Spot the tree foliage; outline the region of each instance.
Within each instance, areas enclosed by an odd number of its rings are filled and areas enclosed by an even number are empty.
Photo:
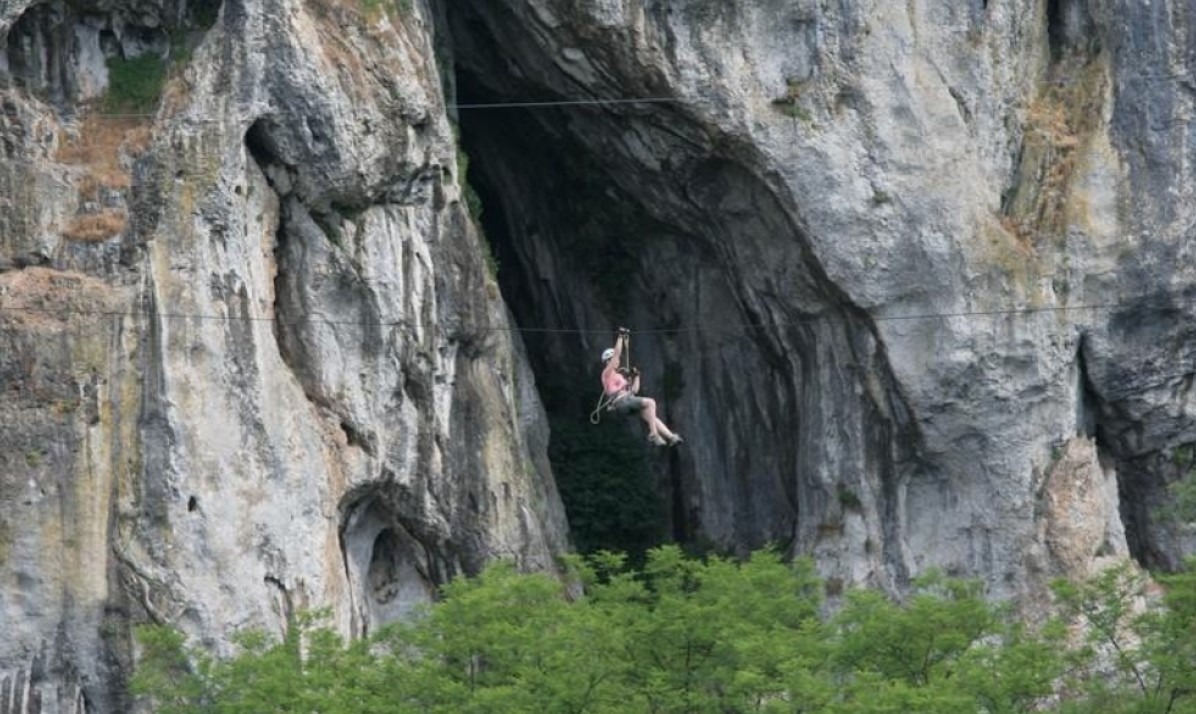
[[[103,101],[105,111],[115,112],[148,113],[152,112],[158,104],[167,75],[167,64],[165,60],[153,54],[146,54],[137,57],[127,58],[118,55],[107,61],[109,85]]]
[[[996,714],[1037,711],[1196,713],[1196,577],[1189,573],[1164,578],[1157,610],[1130,607],[1144,595],[1144,580],[1128,569],[1113,569],[1082,585],[1058,584],[1058,597],[1068,618],[1032,628],[1019,624],[1005,607],[986,602],[978,584],[932,574],[918,581],[901,601],[867,589],[848,591],[832,616],[821,598],[824,586],[807,559],[788,563],[767,550],[741,562],[714,557],[697,560],[668,545],[648,552],[641,568],[630,568],[624,556],[606,552],[568,560],[566,583],[544,574],[519,574],[510,564],[496,563],[476,578],[455,580],[444,588],[441,599],[413,622],[396,625],[365,640],[345,642],[314,615],[299,617],[281,641],[251,632],[238,638],[238,656],[218,660],[186,645],[181,634],[161,627],[140,630],[141,659],[133,689],[164,714],[276,712],[354,714],[525,712],[609,714],[634,711],[655,714],[981,712]]]
[[[626,552],[638,563],[646,550],[660,543],[663,536],[661,524],[665,521],[664,505],[648,466],[642,440],[630,435],[619,418],[608,415],[599,425],[581,424],[571,420],[553,420],[549,455],[558,487],[567,512],[572,537],[578,550],[585,554],[606,550]]]

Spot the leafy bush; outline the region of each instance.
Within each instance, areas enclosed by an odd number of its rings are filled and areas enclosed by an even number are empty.
[[[160,58],[151,54],[128,59],[118,56],[108,59],[109,85],[104,100],[105,111],[124,113],[148,113],[155,109],[160,98],[166,77],[166,63]]]
[[[664,506],[646,462],[644,444],[629,434],[616,417],[606,415],[598,426],[574,420],[553,419],[549,454],[557,484],[566,509],[574,543],[579,552],[587,554],[603,550],[626,552],[637,560],[645,550],[660,543],[663,537]]]
[[[470,217],[475,223],[480,222],[483,211],[482,201],[474,186],[469,182],[469,169],[470,161],[467,153],[458,145],[456,157],[457,167],[457,180],[460,185],[467,209]]]
[[[1166,520],[1181,524],[1196,521],[1196,472],[1190,471],[1179,480],[1172,483],[1168,486],[1168,501],[1161,507],[1159,515]]]
[[[143,655],[131,685],[160,714],[287,712],[346,714],[529,712],[661,712],[821,712],[837,714],[864,712],[1165,712],[1191,714],[1196,703],[1196,575],[1165,577],[1164,609],[1147,615],[1132,615],[1126,607],[1141,582],[1126,570],[1112,571],[1087,584],[1060,587],[1061,600],[1077,620],[1052,622],[1034,631],[1017,623],[1006,609],[984,600],[978,584],[932,574],[918,581],[902,603],[875,591],[848,590],[841,611],[829,618],[822,615],[821,584],[808,559],[786,564],[775,552],[759,552],[743,563],[721,558],[693,559],[672,545],[650,551],[641,570],[630,570],[622,556],[606,553],[568,559],[569,578],[584,585],[586,596],[569,598],[561,582],[545,574],[520,575],[509,564],[495,564],[475,579],[456,579],[443,589],[443,598],[414,622],[394,626],[367,639],[347,643],[310,616],[299,617],[281,642],[250,632],[239,637],[240,655],[219,661],[186,646],[180,634],[158,626],[137,632]],[[1118,644],[1113,664],[1125,679],[1094,674],[1101,661],[1093,648],[1068,645],[1067,625],[1086,624],[1094,642],[1113,636]]]
[[[1059,582],[1054,585],[1057,597],[1086,635],[1086,646],[1073,657],[1079,676],[1075,685],[1086,693],[1085,701],[1090,708],[1069,707],[1068,712],[1125,712],[1189,714],[1196,710],[1196,559],[1189,559],[1185,572],[1157,578],[1164,589],[1161,608],[1143,613],[1139,608],[1152,589],[1145,575],[1127,566],[1109,568],[1083,584]]]

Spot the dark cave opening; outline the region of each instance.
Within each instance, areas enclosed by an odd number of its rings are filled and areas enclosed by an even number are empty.
[[[666,540],[686,542],[687,526],[671,519],[666,501],[680,499],[680,475],[673,474],[642,445],[641,424],[608,414],[597,426],[587,422],[598,394],[601,366],[596,353],[611,343],[616,325],[631,320],[625,282],[637,272],[634,244],[625,239],[648,220],[633,213],[634,206],[587,156],[588,149],[570,142],[568,137],[544,133],[542,124],[569,121],[557,111],[547,118],[526,109],[460,112],[461,149],[469,156],[468,187],[479,198],[480,214],[476,216],[495,262],[501,292],[519,327],[596,331],[592,334],[530,330],[521,334],[551,426],[549,455],[577,549],[586,553],[604,549],[628,552],[634,558]],[[467,73],[457,74],[458,102],[483,104],[509,102],[511,98],[489,93]],[[591,314],[577,315],[551,298],[563,281],[590,297]],[[546,274],[535,252],[549,250],[561,274]],[[519,186],[517,195],[501,187]]]
[[[1048,47],[1052,61],[1058,62],[1069,55],[1088,56],[1095,55],[1100,49],[1100,41],[1085,0],[1048,0],[1045,10]]]
[[[5,39],[7,81],[54,104],[63,104],[78,82],[65,61],[71,53],[75,41],[72,24],[66,22],[62,14],[49,4],[37,4],[25,11],[10,28]]]
[[[124,13],[108,4],[91,2],[65,3],[37,2],[25,10],[0,40],[5,61],[0,64],[0,83],[18,87],[68,115],[95,102],[110,112],[136,97],[140,102],[156,104],[169,63],[187,60],[208,29],[216,24],[224,0],[184,0],[161,7],[139,6],[136,14]],[[148,112],[152,108],[147,104],[137,109]]]
[[[459,104],[537,103],[533,106],[457,110],[456,117],[470,168],[468,180],[482,203],[481,223],[498,265],[499,288],[519,327],[524,340],[553,431],[552,461],[574,536],[591,515],[599,528],[626,532],[613,518],[630,509],[595,498],[584,510],[569,492],[570,468],[583,486],[604,482],[603,495],[643,495],[652,510],[653,542],[662,538],[701,549],[743,554],[773,542],[793,554],[812,551],[843,518],[838,489],[872,490],[887,509],[914,435],[868,323],[816,260],[791,193],[752,145],[690,103],[625,101],[669,93],[670,81],[633,59],[615,57],[618,40],[574,38],[588,48],[562,52],[527,34],[526,8],[513,4],[467,0],[438,6],[452,52],[449,96]],[[641,422],[605,420],[594,428],[586,420],[600,392],[600,351],[611,344],[618,325],[633,329],[632,360],[644,376],[644,394],[658,400],[662,419],[688,439],[682,448],[661,451],[648,447]],[[824,444],[843,440],[834,412],[862,424],[841,453],[828,454]],[[586,61],[588,51],[610,74],[583,82],[566,65]],[[618,437],[643,463],[648,475],[636,477],[630,463],[612,468]],[[903,558],[897,534],[876,547],[891,562]],[[815,326],[802,323],[819,315],[834,317]],[[855,381],[871,373],[876,391]],[[601,481],[615,471],[623,481]],[[840,364],[861,365],[843,374]]]
[[[410,619],[420,605],[432,602],[439,587],[449,580],[454,571],[444,545],[421,530],[419,514],[410,513],[401,488],[390,484],[347,495],[341,505],[340,544],[347,576],[352,589],[353,633],[364,636],[389,623]]]

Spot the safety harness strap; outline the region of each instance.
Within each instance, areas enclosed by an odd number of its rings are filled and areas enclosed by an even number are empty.
[[[613,395],[607,395],[604,384],[595,408],[591,413],[589,419],[591,424],[596,425],[600,423],[602,411],[611,411],[614,405],[626,392],[622,391]],[[625,328],[620,328],[619,332],[623,335],[623,354],[620,362],[629,370],[631,369],[630,352],[630,331]]]

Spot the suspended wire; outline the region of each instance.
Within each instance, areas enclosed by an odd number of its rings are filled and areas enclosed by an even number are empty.
[[[462,109],[467,110],[490,109],[555,107],[601,105],[644,104],[681,103],[696,103],[710,100],[701,98],[690,99],[675,97],[643,97],[635,98],[590,99],[566,100],[523,101],[455,104],[446,105],[446,109]]]
[[[491,110],[618,105],[649,104],[695,104],[714,101],[712,96],[675,97],[659,96],[629,97],[545,100],[520,100],[501,102],[452,103],[443,105],[446,110]],[[1122,75],[1113,74],[1111,78],[1135,81],[1161,81],[1185,78],[1190,80],[1194,76],[1191,71],[1160,74]],[[85,117],[126,118],[156,118],[158,113],[122,113],[86,112],[79,115]],[[1055,78],[1047,77],[1039,80],[1048,85],[1062,85],[1082,82],[1088,79],[1073,74]],[[188,122],[224,122],[224,118],[192,118],[180,115],[175,117]],[[951,86],[948,81],[940,83],[914,82],[913,86],[932,88]]]
[[[16,311],[49,314],[68,314],[115,317],[144,317],[155,316],[162,319],[185,319],[201,321],[239,321],[302,325],[309,324],[426,328],[437,326],[403,321],[377,322],[326,319],[307,316],[300,320],[284,321],[274,317],[218,315],[187,313],[153,313],[149,311],[93,311],[70,308],[45,308],[19,305],[0,306],[0,311]],[[704,97],[689,98],[671,97],[619,97],[607,98],[445,104],[445,109],[476,110],[642,104],[675,104],[696,103],[712,100]],[[1126,301],[1110,303],[908,314],[904,315],[868,315],[875,322],[1027,315],[1073,311],[1099,311],[1131,306]],[[716,328],[697,326],[636,330],[641,334],[675,334],[691,332],[730,330],[745,330],[814,323],[828,319],[824,315],[793,320],[767,323],[742,323]],[[609,333],[610,329],[594,329],[494,326],[474,326],[466,329],[477,331],[514,331],[528,333],[554,333],[587,334]],[[157,113],[110,113],[92,112],[83,115],[87,117],[129,118],[157,118]],[[1191,78],[1189,71],[1168,74],[1126,75],[1125,79],[1138,80]],[[1043,78],[1047,84],[1064,84],[1081,81],[1080,77]],[[181,115],[181,120],[195,122],[220,122],[224,119],[189,118]],[[918,86],[947,86],[940,84]]]
[[[91,310],[80,308],[19,305],[0,305],[0,312],[20,312],[51,315],[71,315],[95,317],[149,318],[196,321],[269,323],[290,326],[318,325],[426,329],[458,329],[464,331],[475,331],[562,334],[610,334],[610,328],[595,329],[500,325],[453,325],[449,323],[420,323],[403,320],[386,321],[338,320],[308,315],[290,319],[249,315],[221,315],[200,313],[108,310]],[[1114,302],[1035,307],[914,313],[899,315],[866,314],[871,322],[888,322],[1010,316],[1023,316],[1074,311],[1101,311],[1128,308],[1158,312],[1168,312],[1176,310],[1183,305],[1174,303],[1149,307],[1134,300],[1164,297],[1168,294],[1156,293]],[[697,325],[633,330],[636,335],[734,332],[812,324],[835,320],[838,316],[814,315],[809,317],[771,322],[747,322],[710,326]]]
[[[611,98],[544,100],[521,100],[506,102],[456,103],[443,105],[446,110],[478,110],[565,107],[584,106],[647,104],[691,104],[712,101],[706,98],[658,97],[619,97]],[[127,113],[83,112],[78,116],[85,117],[124,118],[156,118],[158,113]],[[184,115],[177,115],[172,118],[193,122],[223,122],[224,118],[191,118]]]
[[[59,308],[21,305],[0,305],[0,312],[20,312],[60,316],[68,315],[93,317],[144,318],[155,318],[167,320],[190,320],[195,321],[268,323],[289,326],[319,325],[373,327],[392,327],[418,329],[448,328],[453,326],[446,323],[420,323],[403,320],[386,321],[338,320],[305,315],[299,318],[285,319],[274,317],[246,315],[220,315],[199,313],[157,312],[150,310],[131,311],[111,310],[94,310],[66,307]],[[485,325],[471,326],[461,325],[460,329],[464,331],[478,331],[544,333],[609,333],[609,329],[592,329],[496,326]]]

